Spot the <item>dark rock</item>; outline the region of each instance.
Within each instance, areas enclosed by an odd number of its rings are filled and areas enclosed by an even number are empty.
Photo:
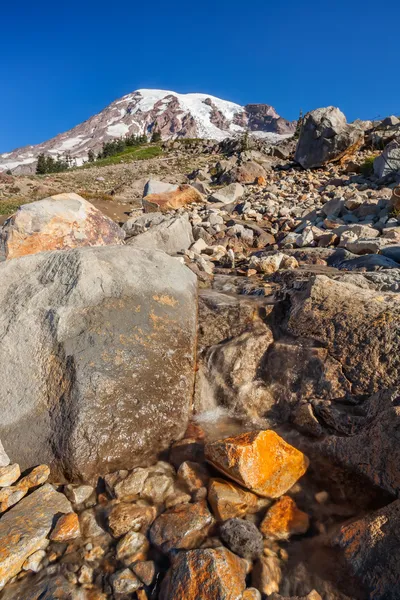
[[[374,513],[342,527],[334,542],[342,549],[346,560],[351,570],[365,586],[370,598],[377,600],[399,600],[399,571],[398,567],[400,558],[400,500],[396,501]]]
[[[244,558],[253,559],[262,554],[263,550],[263,536],[257,528],[252,522],[236,518],[232,518],[221,525],[220,530],[221,538],[231,551]]]

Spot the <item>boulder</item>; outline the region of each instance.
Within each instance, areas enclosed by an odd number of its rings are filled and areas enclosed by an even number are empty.
[[[389,174],[393,174],[400,171],[400,142],[396,140],[392,140],[385,148],[382,154],[375,159],[373,165],[374,173],[377,177],[381,178]]]
[[[91,204],[75,193],[63,193],[21,206],[14,215],[7,220],[1,231],[0,238],[0,250],[7,259],[15,258],[50,250],[64,250],[77,247],[114,245],[123,243],[124,233],[116,223],[104,215]]]
[[[227,476],[248,489],[263,497],[276,498],[288,491],[307,469],[309,461],[303,453],[287,443],[272,430],[265,430],[246,433],[206,444],[205,453],[207,460],[216,468]]]
[[[18,574],[27,558],[41,548],[52,528],[55,517],[61,513],[68,513],[72,511],[71,505],[63,494],[57,493],[51,485],[46,484],[21,501],[0,519],[0,590],[13,577]]]
[[[186,184],[180,186],[174,191],[149,194],[141,201],[145,213],[154,212],[165,212],[178,209],[192,203],[201,203],[204,201],[202,196],[198,190],[191,186]]]
[[[128,240],[127,244],[135,247],[155,250],[159,250],[171,255],[181,251],[187,250],[193,243],[194,239],[192,233],[192,228],[187,214],[176,217],[170,217],[164,216],[162,221],[152,226],[144,232]]]
[[[40,462],[50,464],[54,475],[62,479],[91,482],[102,474],[149,463],[172,442],[184,435],[192,401],[197,288],[196,277],[185,266],[163,253],[123,246],[88,248],[40,254],[0,264],[0,304],[2,313],[0,359],[3,385],[0,390],[0,437],[11,456],[25,469]]]
[[[180,187],[176,184],[172,184],[153,179],[149,179],[145,185],[143,192],[143,197],[154,194],[161,194],[176,191]]]
[[[253,184],[258,183],[257,179],[261,178],[265,183],[267,176],[266,171],[259,163],[250,160],[232,168],[223,174],[220,180],[220,183],[232,183],[236,182],[242,184]]]
[[[286,328],[287,333],[296,337],[314,340],[328,353],[329,357],[339,362],[346,380],[350,383],[352,395],[367,395],[375,392],[382,388],[397,386],[400,382],[400,358],[399,349],[400,339],[397,334],[399,326],[400,300],[398,294],[388,293],[383,297],[381,292],[368,289],[362,289],[358,286],[333,280],[324,275],[315,275],[299,290],[293,290],[291,298],[291,306]],[[340,394],[335,397],[344,396]]]
[[[246,566],[245,562],[227,549],[222,547],[215,549],[199,549],[178,553],[164,581],[161,599],[166,600],[198,600],[202,599],[229,600],[241,600],[245,588]]]
[[[299,163],[303,168],[311,168],[321,166],[332,161],[338,160],[351,151],[353,148],[356,149],[363,139],[363,130],[357,126],[348,124],[345,115],[337,108],[331,106],[326,108],[320,108],[312,111],[305,115],[295,154],[295,161]]]
[[[239,183],[232,183],[226,186],[211,194],[211,196],[207,199],[211,202],[216,202],[224,204],[229,204],[233,202],[236,202],[242,198],[245,192],[245,188]]]
[[[398,566],[400,558],[400,500],[396,500],[378,511],[342,527],[334,542],[343,552],[345,560],[353,574],[361,581],[369,598],[376,600],[397,600],[399,596],[399,575]]]

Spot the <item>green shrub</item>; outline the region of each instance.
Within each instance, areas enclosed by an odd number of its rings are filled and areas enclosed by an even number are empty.
[[[373,155],[368,157],[367,157],[364,162],[360,167],[361,174],[366,177],[367,177],[373,174],[373,164],[375,159],[377,155]]]

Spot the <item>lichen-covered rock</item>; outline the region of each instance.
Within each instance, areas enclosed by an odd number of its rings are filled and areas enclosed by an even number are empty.
[[[15,214],[5,224],[0,235],[0,246],[7,259],[15,258],[50,250],[62,250],[85,246],[98,246],[123,244],[124,233],[116,223],[104,215],[91,204],[75,193],[63,193],[21,206]]]
[[[50,535],[50,540],[58,542],[65,542],[76,538],[80,536],[80,530],[79,519],[77,514],[73,512],[66,514],[61,516],[58,520],[53,530]]]
[[[15,461],[24,469],[40,463],[48,463],[59,482],[64,477],[72,481],[95,481],[99,475],[152,461],[157,454],[183,435],[188,423],[193,388],[197,282],[190,270],[166,254],[123,246],[96,248],[78,248],[62,252],[43,253],[0,263],[1,348],[0,363],[3,384],[0,389],[0,437]]]
[[[55,491],[51,485],[46,484],[21,501],[0,519],[0,590],[13,577],[20,571],[26,559],[35,552],[40,549],[43,542],[51,531],[55,516],[61,513],[68,513],[72,511],[71,506],[65,496]]]
[[[306,533],[309,527],[309,518],[307,514],[299,509],[293,499],[289,496],[283,496],[269,509],[259,528],[264,536],[270,539],[282,540],[287,539],[292,535]]]
[[[198,600],[202,598],[217,600],[241,600],[245,588],[246,562],[224,548],[215,549],[201,549],[178,553],[165,579],[162,596],[163,600]]]
[[[177,190],[167,192],[155,193],[147,195],[142,201],[144,212],[156,212],[158,211],[165,212],[178,209],[192,203],[200,203],[204,201],[203,197],[197,189],[189,185],[180,185]]]
[[[308,459],[303,453],[287,443],[272,430],[265,430],[246,433],[207,444],[205,450],[207,460],[223,473],[238,483],[261,496],[274,498],[278,498],[294,485],[297,480],[304,474],[308,466]]]
[[[154,522],[150,531],[150,540],[165,553],[177,549],[190,549],[197,548],[205,539],[214,523],[214,519],[209,511],[205,502],[196,502],[198,503],[180,505],[161,514]]]

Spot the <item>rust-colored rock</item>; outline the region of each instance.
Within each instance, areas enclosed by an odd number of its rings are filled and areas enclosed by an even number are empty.
[[[261,176],[257,176],[255,181],[256,185],[261,186],[259,187],[264,187],[266,185],[266,181],[265,177]]]
[[[168,552],[174,549],[192,549],[198,547],[205,539],[214,523],[214,519],[209,511],[205,502],[198,502],[196,503],[179,505],[165,512],[158,517],[153,524],[150,531],[150,538],[153,544],[157,546],[164,552]]]
[[[155,506],[140,506],[135,504],[125,503],[120,503],[113,508],[110,513],[108,519],[109,527],[114,537],[118,538],[132,530],[146,533],[156,516],[157,512]]]
[[[293,499],[288,496],[283,496],[270,508],[260,526],[261,531],[265,537],[278,540],[288,539],[292,535],[305,533],[309,527],[309,518],[307,514],[299,509]]]
[[[223,548],[215,549],[202,549],[179,553],[168,573],[164,584],[163,595],[163,600],[240,600],[245,587],[246,563],[228,550]]]
[[[28,490],[31,488],[36,487],[45,483],[49,477],[50,473],[50,468],[46,465],[39,465],[33,469],[30,473],[21,479],[17,484],[18,489],[24,490]]]
[[[203,196],[193,187],[189,185],[180,185],[177,190],[163,193],[147,195],[142,201],[143,207],[145,213],[159,211],[164,212],[181,208],[189,204],[197,202],[203,202]]]
[[[279,497],[291,488],[294,484],[305,472],[309,463],[307,457],[301,452],[287,443],[272,430],[265,430],[246,433],[207,444],[205,450],[207,460],[223,473],[238,483],[261,496],[275,498]]]
[[[254,494],[230,482],[220,479],[211,479],[208,491],[208,501],[212,509],[213,514],[218,521],[224,521],[232,518],[245,516],[245,514],[255,512],[258,507],[258,497]]]
[[[66,514],[61,516],[58,520],[50,536],[50,540],[58,542],[65,542],[76,538],[80,536],[80,530],[79,519],[77,514],[73,512]]]
[[[207,468],[202,464],[190,461],[184,461],[179,468],[177,473],[180,478],[184,481],[189,491],[193,492],[207,485],[209,480],[209,474]]]
[[[71,505],[63,494],[56,492],[52,486],[46,484],[21,501],[0,519],[0,590],[13,577],[18,574],[27,558],[42,547],[44,541],[50,532],[54,518],[57,514],[71,512]]]
[[[125,235],[117,224],[103,214],[91,204],[75,193],[64,193],[55,195],[33,203],[22,205],[14,215],[6,222],[1,233],[1,242],[6,258],[11,259],[50,250],[64,250],[81,246],[98,246],[122,244]]]

